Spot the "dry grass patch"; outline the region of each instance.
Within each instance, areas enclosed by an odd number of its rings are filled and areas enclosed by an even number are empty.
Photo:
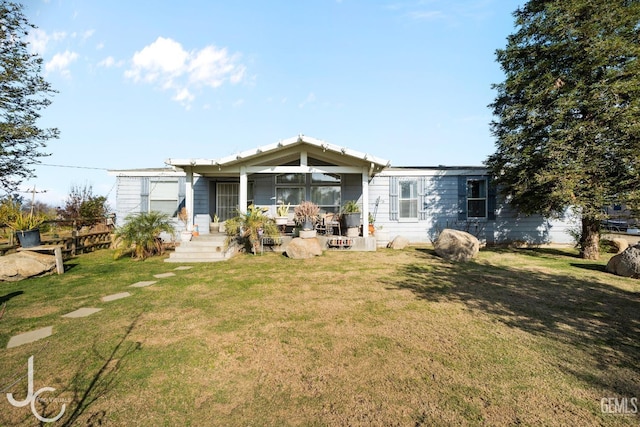
[[[599,400],[604,397],[640,397],[638,366],[640,359],[640,287],[635,281],[610,276],[602,271],[602,264],[585,262],[566,252],[542,250],[483,251],[476,262],[455,265],[443,262],[424,247],[404,251],[378,251],[374,253],[329,253],[311,260],[295,261],[273,254],[239,257],[222,264],[197,265],[150,287],[132,290],[132,297],[102,305],[103,311],[83,320],[61,320],[45,315],[42,321],[55,322],[46,357],[36,356],[36,386],[53,385],[73,397],[73,423],[117,425],[536,425],[636,425],[639,416],[602,414]],[[20,294],[9,301],[18,311],[54,298],[73,300],[73,295],[98,295],[105,290],[91,284],[91,271],[102,271],[110,258],[96,254],[78,260],[78,273],[88,277],[76,283],[73,270],[68,273],[71,285],[55,282],[67,291],[47,296],[48,278],[38,279],[23,289],[30,297],[23,307]],[[0,379],[24,370],[26,358],[43,345],[38,343],[0,352]],[[144,263],[117,263],[111,277],[125,285],[149,278],[125,267]],[[0,401],[0,423],[33,422],[28,413]],[[155,259],[144,262],[149,276],[167,268]],[[12,330],[25,326],[17,317],[6,317],[1,324]]]

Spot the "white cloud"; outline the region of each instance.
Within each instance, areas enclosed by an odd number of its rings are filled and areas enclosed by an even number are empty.
[[[304,101],[303,101],[299,104],[299,108],[303,108],[307,105],[316,101],[316,97],[314,93],[312,92],[308,94]]]
[[[244,99],[238,99],[231,105],[235,108],[237,108],[241,107],[244,103],[245,102]]]
[[[50,39],[46,32],[40,29],[33,29],[28,35],[26,40],[29,44],[31,51],[36,54],[41,55],[45,52]]]
[[[69,68],[70,64],[78,58],[78,54],[67,50],[62,53],[55,54],[51,60],[45,64],[45,68],[46,72],[52,72],[57,71],[64,76],[70,76]]]
[[[244,78],[246,67],[239,63],[240,55],[236,54],[230,55],[225,47],[221,49],[214,46],[207,46],[202,49],[189,52],[183,48],[181,44],[169,38],[158,37],[155,41],[133,55],[131,68],[125,72],[125,76],[136,82],[152,84],[164,90],[172,90],[176,92],[173,99],[182,103],[194,101],[195,97],[193,90],[200,87],[218,88],[226,82],[233,84],[241,82]]]
[[[194,100],[195,99],[194,95],[190,93],[188,89],[184,88],[177,92],[173,99],[180,102],[190,102]]]
[[[63,40],[67,37],[67,33],[62,31],[54,32],[50,34],[43,30],[38,28],[31,30],[26,39],[30,46],[31,52],[36,54],[41,55],[45,53],[49,44],[52,42],[58,42]]]
[[[430,21],[443,18],[446,16],[443,12],[436,10],[432,10],[430,11],[419,11],[409,12],[409,16],[411,19],[423,21]]]
[[[112,56],[108,56],[98,63],[97,66],[100,67],[110,68],[115,67],[120,67],[123,65],[123,61],[116,61]]]

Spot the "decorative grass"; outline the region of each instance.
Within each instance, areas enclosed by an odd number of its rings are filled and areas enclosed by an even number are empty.
[[[0,325],[0,388],[24,377],[0,395],[0,425],[37,425],[29,406],[18,408],[9,405],[4,393],[11,392],[20,400],[27,394],[27,359],[34,354],[34,389],[51,386],[57,391],[43,394],[59,402],[37,402],[41,415],[54,416],[66,401],[65,416],[54,425],[232,425],[559,425],[638,425],[639,415],[602,413],[602,398],[640,398],[640,282],[605,274],[603,264],[581,260],[573,252],[551,249],[485,250],[475,262],[454,265],[441,261],[429,248],[411,248],[403,251],[379,250],[375,253],[331,252],[310,260],[294,260],[272,253],[261,256],[240,256],[223,263],[199,264],[146,288],[127,287],[177,267],[158,258],[138,262],[127,259],[113,260],[110,250],[87,254],[68,262],[66,274],[0,284],[0,299],[8,304]],[[12,335],[52,325],[54,333],[50,338],[10,349],[5,346]],[[104,310],[83,319],[67,319],[60,316],[82,307],[96,307]],[[129,291],[133,296],[103,304],[101,296]]]

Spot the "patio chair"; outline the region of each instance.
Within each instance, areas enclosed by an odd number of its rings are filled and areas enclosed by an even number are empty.
[[[342,235],[339,214],[335,213],[327,213],[323,215],[323,216],[318,228],[318,230],[322,232],[327,235],[334,235],[334,228],[337,227],[338,229],[338,235]]]

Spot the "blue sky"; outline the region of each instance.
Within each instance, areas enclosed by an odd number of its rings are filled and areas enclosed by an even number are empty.
[[[495,58],[495,50],[505,46],[507,36],[514,31],[512,13],[520,3],[503,0],[418,0],[194,1],[137,1],[27,0],[24,11],[30,22],[40,27],[29,35],[31,49],[45,59],[44,76],[59,92],[44,112],[40,125],[58,127],[62,136],[47,145],[51,156],[41,160],[45,164],[77,167],[37,166],[37,178],[24,183],[22,187],[47,191],[36,199],[57,205],[62,204],[72,185],[93,185],[94,193],[115,198],[115,180],[105,170],[164,166],[165,158],[216,158],[302,134],[390,160],[393,165],[479,165],[495,148],[489,129],[491,113],[487,106],[496,96],[490,85],[504,80]]]

